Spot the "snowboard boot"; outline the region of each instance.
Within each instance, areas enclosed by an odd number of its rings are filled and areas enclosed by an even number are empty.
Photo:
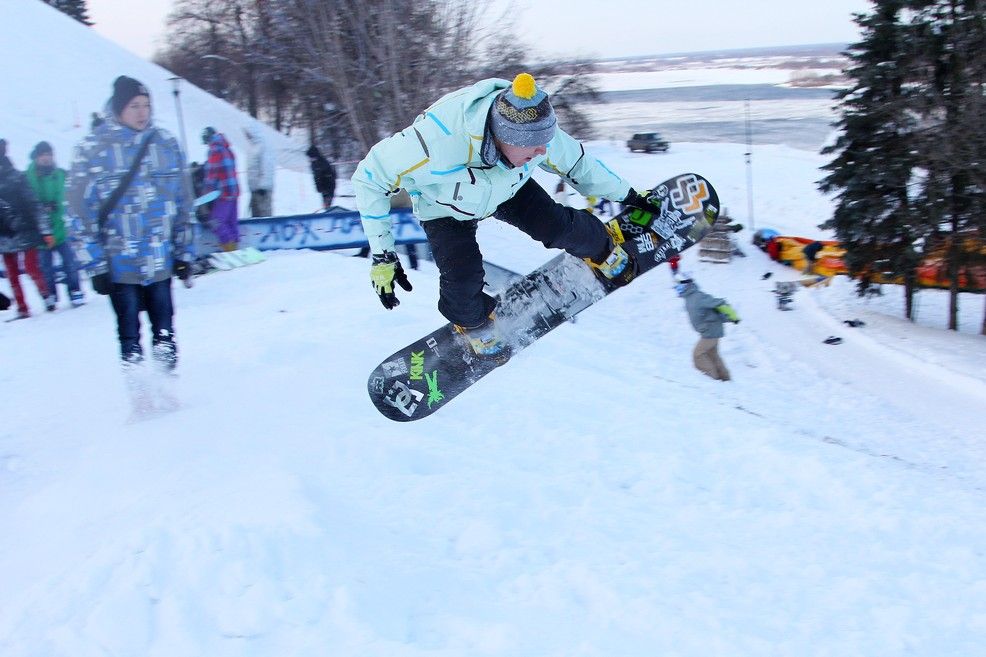
[[[626,285],[632,281],[639,272],[639,268],[632,256],[623,249],[621,245],[624,240],[617,221],[613,219],[605,224],[610,239],[603,251],[594,258],[584,258],[585,262],[589,265],[595,275],[607,288],[612,289]]]
[[[495,313],[491,313],[485,321],[476,327],[469,328],[453,323],[454,330],[465,338],[473,351],[477,356],[484,359],[495,360],[502,363],[509,359],[510,355],[509,345],[495,331]]]

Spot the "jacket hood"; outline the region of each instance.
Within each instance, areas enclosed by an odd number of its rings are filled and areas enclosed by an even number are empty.
[[[488,78],[477,82],[472,85],[447,94],[434,103],[425,111],[425,115],[439,108],[449,107],[453,105],[453,101],[457,101],[461,109],[463,131],[469,135],[481,139],[481,145],[471,162],[491,168],[501,159],[489,128],[490,113],[493,103],[500,92],[510,86],[510,81],[498,78]]]

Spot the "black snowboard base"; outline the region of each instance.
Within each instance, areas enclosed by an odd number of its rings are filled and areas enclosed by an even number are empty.
[[[617,289],[603,284],[585,262],[566,253],[562,253],[526,276],[509,285],[503,292],[496,308],[495,332],[508,344],[506,352],[498,357],[480,357],[470,347],[467,339],[448,323],[391,355],[371,373],[368,382],[368,393],[376,409],[387,418],[401,422],[417,420],[431,415],[482,378],[546,334]],[[707,180],[696,174],[682,174],[655,187],[653,191],[662,207],[659,214],[629,208],[610,221],[617,229],[616,239],[637,262],[640,276],[700,241],[714,223],[719,211],[718,195]]]

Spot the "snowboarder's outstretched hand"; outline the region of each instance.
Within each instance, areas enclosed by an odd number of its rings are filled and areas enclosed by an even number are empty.
[[[660,213],[661,210],[659,202],[651,202],[650,190],[639,192],[631,188],[622,203],[625,205],[653,213]]]
[[[382,254],[372,254],[371,277],[371,282],[374,289],[386,309],[392,309],[400,303],[394,292],[394,280],[407,292],[413,289],[395,252],[387,251]]]

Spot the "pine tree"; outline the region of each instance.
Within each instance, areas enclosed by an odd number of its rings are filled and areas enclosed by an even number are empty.
[[[88,15],[88,9],[86,5],[86,0],[41,0],[44,2],[75,19],[85,25],[90,26],[93,24]]]
[[[960,278],[965,278],[969,266],[975,265],[986,234],[986,141],[982,133],[986,86],[986,54],[983,49],[986,38],[986,3],[981,0],[913,0],[908,4],[912,12],[911,24],[915,56],[914,85],[921,103],[915,104],[922,121],[922,138],[917,142],[926,172],[921,203],[934,223],[933,244],[944,245],[950,289],[949,328],[957,331]]]
[[[908,111],[909,95],[905,77],[909,59],[908,36],[899,19],[905,0],[875,0],[875,11],[870,15],[856,14],[855,21],[862,27],[863,39],[846,51],[851,63],[846,72],[855,82],[851,88],[841,93],[841,117],[836,124],[842,131],[836,142],[823,150],[823,154],[838,154],[824,169],[830,172],[818,185],[824,193],[838,192],[834,216],[821,227],[833,229],[846,251],[846,261],[851,273],[861,276],[861,288],[865,286],[870,275],[881,272],[905,278],[906,316],[912,316],[914,270],[917,263],[913,246],[928,230],[914,210],[909,190],[917,163],[914,146],[915,128],[912,113]]]

